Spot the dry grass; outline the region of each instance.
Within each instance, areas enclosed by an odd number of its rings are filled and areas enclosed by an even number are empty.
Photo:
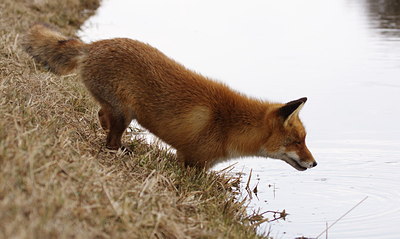
[[[130,142],[135,151],[133,157],[107,152],[103,146],[105,136],[97,121],[97,107],[75,75],[59,77],[45,71],[34,63],[19,47],[19,38],[33,22],[45,22],[56,25],[69,34],[74,32],[99,4],[97,0],[3,0],[0,3],[0,173],[0,238],[258,238],[250,221],[251,217],[246,215],[243,203],[236,202],[231,187],[238,183],[238,178],[215,173],[184,170],[174,163],[174,155],[136,140]],[[129,142],[129,135],[123,141]]]

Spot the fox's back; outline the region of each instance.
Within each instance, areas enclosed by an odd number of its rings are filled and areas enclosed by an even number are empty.
[[[132,97],[142,104],[146,104],[154,102],[158,105],[169,100],[176,101],[185,99],[189,99],[196,96],[198,100],[207,95],[203,93],[205,84],[208,87],[220,88],[224,86],[217,83],[208,81],[204,77],[185,68],[185,67],[171,59],[158,50],[144,43],[134,40],[122,38],[103,40],[90,44],[87,49],[87,53],[81,65],[81,74],[84,81],[92,84],[96,84],[98,88],[111,87],[114,93],[122,97],[126,97],[128,101],[132,101]]]

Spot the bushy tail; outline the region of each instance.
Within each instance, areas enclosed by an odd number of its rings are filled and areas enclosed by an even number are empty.
[[[24,37],[22,44],[28,54],[30,54],[38,63],[42,64],[52,72],[60,75],[67,74],[74,70],[78,65],[80,56],[84,54],[86,44],[77,39],[69,38],[54,30],[49,27],[42,24],[37,24],[32,26]]]

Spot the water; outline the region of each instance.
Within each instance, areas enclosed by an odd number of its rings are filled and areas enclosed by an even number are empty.
[[[236,162],[235,171],[247,173],[253,169],[251,189],[258,183],[258,198],[252,199],[251,208],[262,210],[286,210],[289,214],[286,219],[262,225],[266,231],[271,225],[271,235],[277,238],[293,238],[299,236],[315,237],[342,215],[368,195],[368,199],[328,231],[328,238],[399,238],[400,230],[400,79],[400,5],[397,0],[309,0],[305,1],[289,0],[252,0],[248,1],[226,0],[215,1],[153,0],[142,1],[104,0],[98,14],[87,21],[80,34],[85,41],[117,37],[129,37],[149,43],[186,66],[212,78],[225,82],[233,88],[255,97],[280,102],[288,101],[305,96],[309,98],[301,113],[301,117],[308,131],[307,142],[319,164],[316,168],[303,172],[298,172],[282,161],[258,158],[248,158],[217,165],[216,170]]]

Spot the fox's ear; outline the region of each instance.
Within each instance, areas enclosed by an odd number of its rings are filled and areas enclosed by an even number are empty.
[[[290,120],[291,119],[298,114],[301,109],[307,100],[306,96],[297,100],[291,101],[285,104],[285,105],[278,109],[278,113],[284,120],[284,126],[286,126]]]

